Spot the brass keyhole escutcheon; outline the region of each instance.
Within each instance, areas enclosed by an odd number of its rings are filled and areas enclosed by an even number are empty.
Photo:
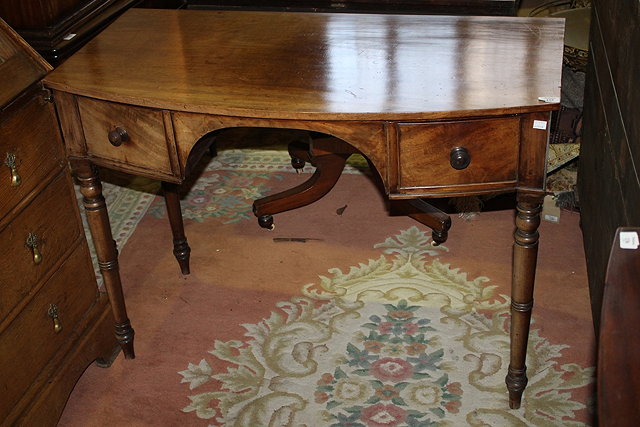
[[[39,239],[37,235],[33,233],[29,233],[26,240],[26,246],[30,248],[32,252],[33,261],[36,266],[42,262],[42,255],[38,247]]]
[[[21,178],[17,170],[17,159],[14,153],[7,153],[4,163],[10,170],[11,178],[11,186],[19,186],[21,183]]]
[[[48,311],[48,316],[52,318],[54,325],[54,332],[57,333],[61,332],[63,328],[60,320],[58,314],[58,308],[56,304],[50,304]]]

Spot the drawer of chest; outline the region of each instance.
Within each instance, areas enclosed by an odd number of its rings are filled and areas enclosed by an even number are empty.
[[[516,181],[519,155],[520,121],[519,117],[504,117],[493,119],[426,123],[401,123],[397,125],[398,137],[398,190],[436,189],[440,187],[466,186]]]
[[[0,230],[0,270],[1,274],[0,299],[0,319],[4,319],[10,310],[32,291],[33,286],[43,278],[77,239],[81,234],[80,221],[76,206],[77,202],[71,186],[71,179],[66,173],[60,175],[4,228]]]
[[[78,102],[78,107],[89,156],[109,160],[121,165],[125,169],[129,167],[144,169],[167,174],[171,174],[170,147],[166,137],[162,111],[79,97]]]
[[[54,170],[63,167],[64,155],[57,123],[52,105],[43,101],[42,96],[35,95],[21,107],[12,109],[0,117],[0,220],[9,212]]]
[[[0,366],[0,376],[4,385],[0,402],[0,420],[6,415],[52,359],[58,350],[76,336],[86,314],[98,298],[98,294],[86,244],[82,242],[66,261],[46,283],[22,311],[0,334],[0,352],[2,359]]]

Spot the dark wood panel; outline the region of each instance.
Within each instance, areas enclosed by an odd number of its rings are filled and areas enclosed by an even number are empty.
[[[629,141],[637,141],[640,134],[640,121],[636,119],[640,116],[640,105],[638,98],[640,91],[640,63],[637,50],[640,45],[640,2],[636,1],[610,0],[598,0],[595,11],[601,29],[603,42],[605,46],[613,83],[617,89],[616,94],[619,98],[620,114],[627,130]],[[640,160],[640,144],[630,144],[637,165]]]
[[[640,233],[640,228],[621,228],[617,232],[612,246],[604,284],[605,288],[602,315],[602,324],[600,332],[598,371],[598,414],[601,426],[635,426],[640,415],[640,407],[637,400],[638,390],[640,390],[640,374],[637,368],[637,362],[640,357],[640,334],[633,333],[640,320],[640,313],[637,309],[640,302],[640,286],[637,279],[640,274],[640,248],[632,249],[633,245],[625,247],[621,243],[620,233]]]
[[[275,10],[300,11],[341,12],[371,12],[427,14],[480,15],[515,15],[519,6],[520,0],[188,0],[188,8],[204,9],[208,8],[217,9]]]
[[[585,90],[584,122],[584,133],[579,168],[578,182],[583,233],[594,325],[598,329],[603,289],[602,284],[606,268],[609,249],[611,246],[615,230],[618,224],[624,221],[622,209],[611,209],[615,206],[619,207],[623,205],[622,194],[615,170],[615,161],[610,148],[609,130],[607,126],[599,93],[598,83],[594,75],[593,64],[590,64]]]
[[[76,11],[85,8],[91,4],[101,2],[101,0],[58,0],[54,1],[48,0],[4,0],[0,2],[0,15],[15,28],[28,29],[33,29],[53,26],[57,23]]]
[[[640,165],[640,149],[637,143],[640,137],[640,126],[637,120],[640,110],[638,106],[640,63],[634,47],[640,45],[640,13],[638,2],[627,2],[620,0],[599,0],[593,4],[593,15],[590,39],[590,62],[586,80],[584,110],[584,132],[581,150],[578,185],[586,256],[594,322],[597,331],[599,327],[605,273],[609,251],[617,228],[622,226],[640,225],[640,182],[638,176]]]
[[[11,26],[34,48],[48,61],[55,64],[79,48],[124,11],[140,2],[140,0],[58,0],[54,1],[36,0],[2,0],[0,4],[0,16]]]
[[[187,0],[143,0],[137,7],[152,8],[177,9],[185,7],[188,3]]]

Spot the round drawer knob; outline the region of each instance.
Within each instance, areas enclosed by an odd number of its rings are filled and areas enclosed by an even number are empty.
[[[108,138],[110,143],[114,146],[119,146],[130,139],[126,130],[119,127],[116,127],[108,133]]]
[[[465,147],[455,147],[451,150],[450,157],[450,163],[453,168],[459,170],[465,169],[470,163],[471,157],[468,151]]]

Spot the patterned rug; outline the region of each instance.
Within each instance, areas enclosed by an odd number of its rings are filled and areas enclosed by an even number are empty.
[[[251,211],[252,200],[305,181],[312,170],[308,165],[302,175],[293,174],[287,153],[266,139],[268,149],[229,148],[221,144],[216,158],[205,157],[195,181],[187,184],[182,202],[186,232],[192,247],[192,275],[181,276],[173,259],[164,203],[154,181],[106,175],[105,191],[115,238],[118,242],[129,314],[136,329],[137,358],[133,361],[116,360],[109,370],[90,367],[75,388],[59,426],[309,426],[569,426],[590,425],[593,402],[592,334],[584,267],[562,241],[562,236],[579,236],[576,217],[563,219],[565,225],[543,224],[541,244],[559,244],[558,248],[541,248],[533,322],[528,354],[529,382],[520,411],[509,410],[504,380],[508,362],[509,283],[511,235],[499,232],[512,225],[511,213],[482,214],[470,221],[455,217],[450,241],[439,247],[432,246],[429,230],[405,217],[388,217],[382,198],[367,174],[365,160],[355,157],[333,192],[311,207],[276,216],[277,229],[271,233],[259,228]],[[275,243],[290,237],[309,239],[308,243]]]
[[[270,316],[259,323],[242,325],[247,332],[236,340],[215,342],[210,354],[179,373],[189,386],[191,403],[182,410],[218,425],[251,426],[289,425],[294,426],[451,426],[585,425],[571,420],[586,405],[571,398],[571,390],[584,387],[592,381],[593,369],[570,363],[560,365],[557,360],[566,346],[552,344],[534,328],[531,334],[528,364],[531,376],[520,411],[509,411],[504,382],[508,360],[509,339],[508,330],[509,297],[498,293],[487,277],[468,278],[466,274],[434,258],[447,247],[435,247],[424,231],[412,227],[376,245],[383,254],[344,272],[334,269],[317,283],[305,285],[301,290],[302,295],[280,303]],[[223,361],[227,369],[212,369]]]

